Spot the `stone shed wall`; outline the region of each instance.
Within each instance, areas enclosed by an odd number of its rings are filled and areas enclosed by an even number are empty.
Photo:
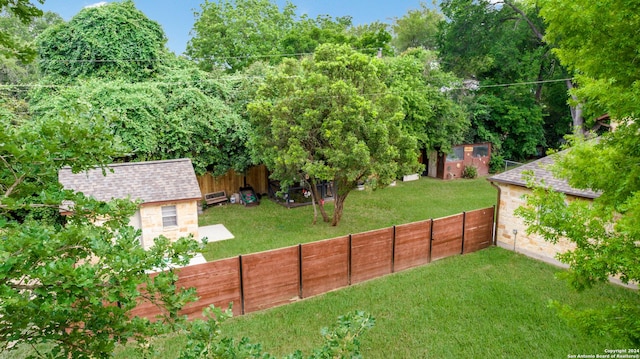
[[[168,202],[160,204],[143,204],[140,208],[140,216],[142,232],[142,242],[143,248],[148,249],[153,245],[153,239],[163,235],[173,241],[193,233],[194,238],[198,239],[198,218],[197,201],[191,200],[192,201],[172,202]],[[162,207],[175,205],[177,214],[177,226],[172,226],[167,228],[163,228],[162,215]]]
[[[555,255],[575,248],[574,244],[566,240],[561,239],[557,244],[553,244],[534,234],[530,235],[526,235],[526,227],[522,218],[514,216],[514,211],[520,206],[525,204],[524,195],[532,193],[529,189],[520,186],[505,184],[496,184],[501,188],[498,218],[498,222],[496,230],[496,245],[511,250],[522,253],[528,256],[563,267],[567,266],[555,259]]]

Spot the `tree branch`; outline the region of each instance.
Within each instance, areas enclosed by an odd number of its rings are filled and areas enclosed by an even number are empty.
[[[37,204],[36,204],[26,204],[19,207],[38,208],[53,208],[62,209],[62,206],[58,205]],[[12,206],[4,205],[0,205],[0,209],[4,209],[9,208],[14,206]]]
[[[8,188],[5,192],[4,197],[7,198],[11,195],[13,191],[24,179],[26,175],[24,174],[17,178],[16,179],[12,185],[8,187]]]
[[[531,29],[536,37],[542,42],[544,42],[543,38],[544,36],[542,33],[536,26],[522,10],[517,7],[509,0],[504,0],[503,2],[510,7],[516,12],[523,17],[528,24]]]

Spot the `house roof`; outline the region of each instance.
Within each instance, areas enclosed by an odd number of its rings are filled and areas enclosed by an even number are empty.
[[[504,172],[488,178],[489,181],[493,182],[516,185],[524,187],[528,187],[526,182],[523,176],[523,172],[532,170],[537,182],[544,181],[545,185],[556,191],[579,197],[588,198],[598,198],[600,194],[590,190],[577,189],[570,186],[566,180],[556,178],[552,173],[550,167],[555,163],[555,156],[562,156],[565,150],[555,155],[551,155]]]
[[[104,176],[102,169],[96,168],[83,172],[73,174],[69,167],[62,168],[58,174],[59,182],[67,189],[71,189],[78,192],[82,192],[87,196],[91,196],[98,200],[105,201],[117,198],[124,198],[128,196],[133,200],[140,200],[144,203],[199,199],[202,197],[190,158],[183,159],[113,164],[108,165]]]

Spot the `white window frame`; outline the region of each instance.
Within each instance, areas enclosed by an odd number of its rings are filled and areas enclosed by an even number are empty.
[[[170,205],[168,206],[163,206],[161,207],[162,219],[163,228],[177,227],[178,223],[177,208],[175,205]]]

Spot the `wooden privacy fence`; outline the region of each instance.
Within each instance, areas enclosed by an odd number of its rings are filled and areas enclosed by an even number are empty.
[[[232,301],[234,315],[240,315],[273,307],[414,267],[423,265],[442,258],[473,252],[491,246],[493,235],[494,208],[490,207],[434,220],[427,220],[356,234],[274,250],[230,258],[179,269],[177,288],[195,287],[199,299],[182,310],[182,314],[191,318],[200,317],[203,309],[211,305],[224,308]],[[160,313],[159,308],[148,302],[142,302],[131,314],[153,318]]]
[[[249,168],[244,174],[230,170],[224,175],[215,177],[208,173],[197,176],[198,182],[202,195],[209,193],[223,191],[228,195],[239,192],[239,187],[252,186],[256,193],[264,194],[268,192],[268,175],[266,167],[262,165]]]

